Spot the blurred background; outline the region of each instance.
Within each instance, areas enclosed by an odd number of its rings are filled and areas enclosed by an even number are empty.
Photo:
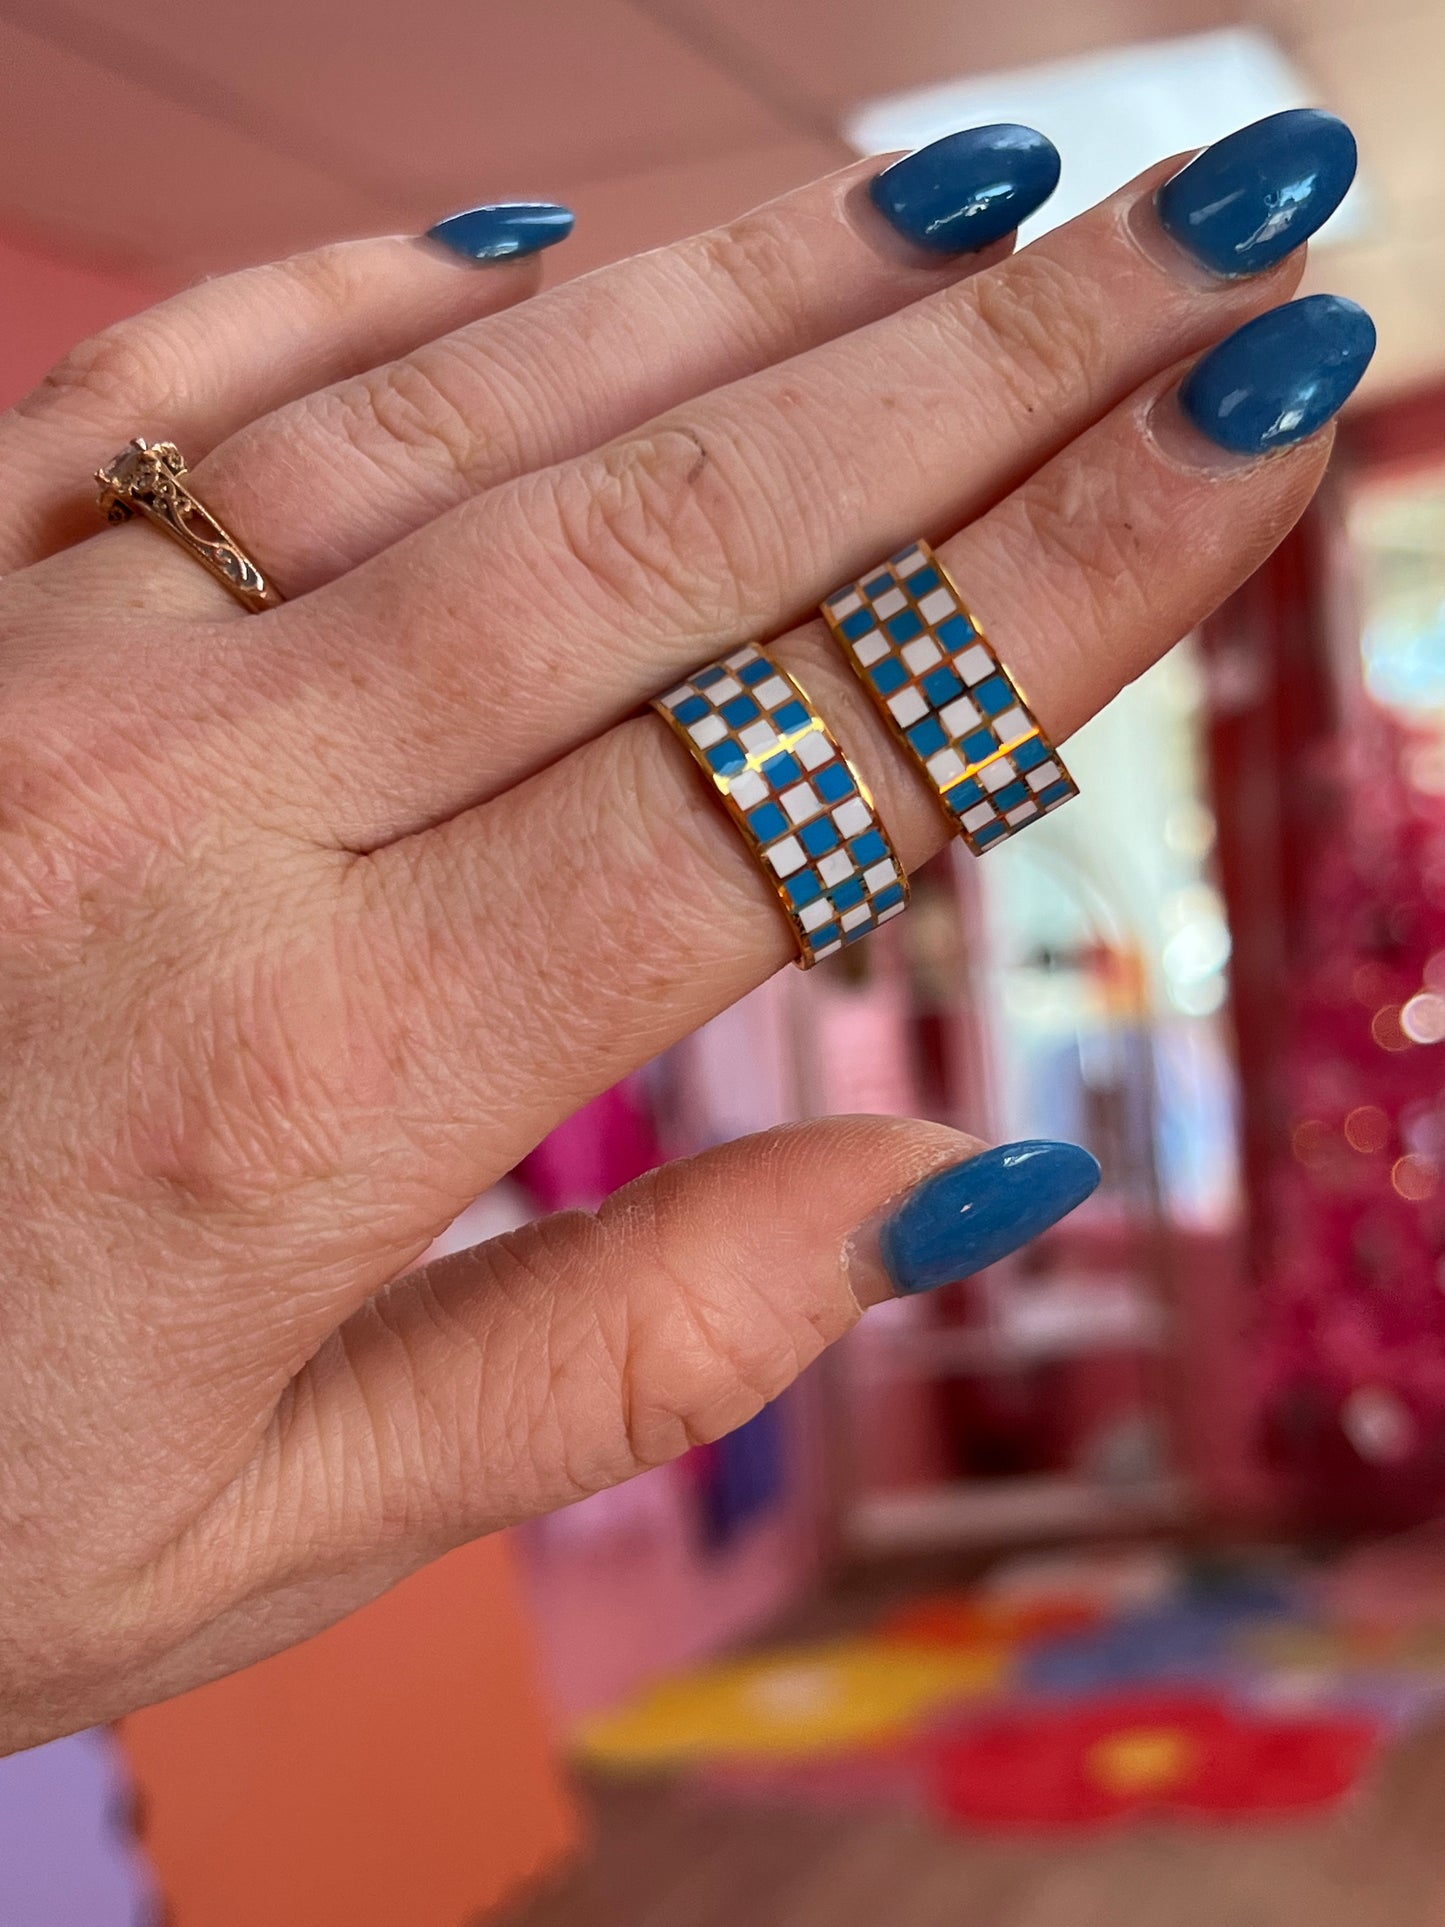
[[[195,278],[343,234],[414,230],[484,198],[559,198],[578,210],[576,236],[546,260],[553,281],[711,224],[848,160],[985,120],[1028,120],[1064,150],[1057,220],[1155,160],[1290,104],[1329,106],[1359,135],[1360,184],[1315,247],[1309,282],[1364,302],[1382,343],[1317,507],[1261,574],[1070,745],[1083,798],[980,866],[959,851],[920,875],[912,915],[807,978],[791,970],[561,1129],[453,1230],[456,1246],[560,1205],[589,1204],[658,1161],[791,1117],[856,1109],[934,1115],[989,1137],[1077,1136],[1105,1166],[1097,1197],[1036,1248],[927,1302],[888,1307],[742,1433],[534,1527],[463,1551],[302,1650],[123,1723],[0,1763],[0,1920],[8,1927],[480,1927],[896,1927],[1439,1922],[1445,1910],[1445,1412],[1445,670],[1445,10],[1438,0],[1042,0],[414,0],[410,2],[0,0],[0,403],[15,399],[77,338]]]

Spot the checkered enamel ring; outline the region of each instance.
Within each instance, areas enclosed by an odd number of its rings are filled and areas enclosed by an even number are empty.
[[[821,606],[832,632],[893,731],[939,797],[952,825],[976,856],[1076,795],[1077,787],[927,543],[916,542],[858,582],[835,593]]]
[[[904,910],[908,883],[863,783],[798,685],[762,651],[750,645],[701,670],[652,704],[684,742],[717,791],[779,897],[798,940],[800,965],[805,968],[835,953]]]

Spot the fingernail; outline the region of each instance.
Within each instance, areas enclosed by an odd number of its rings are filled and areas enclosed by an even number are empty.
[[[1352,182],[1357,166],[1356,141],[1349,127],[1335,116],[1311,108],[1277,113],[1230,134],[1201,153],[1156,193],[1156,209],[1166,231],[1199,262],[1223,276],[1238,277],[1259,273],[1286,256],[1311,236],[1339,206]]]
[[[1045,1141],[1024,1141],[997,1147],[928,1176],[884,1218],[877,1232],[879,1254],[896,1293],[914,1294],[965,1278],[1017,1250],[1068,1214],[1094,1192],[1100,1180],[1100,1166],[1089,1152],[1074,1144]]]
[[[1217,445],[1240,454],[1257,455],[1307,439],[1334,416],[1356,388],[1374,353],[1377,333],[1368,312],[1344,297],[1318,293],[1283,305],[1245,324],[1212,349],[1187,375],[1179,391],[1180,407],[1194,426]]]
[[[874,205],[900,234],[917,245],[942,254],[972,253],[1008,235],[1052,195],[1060,177],[1060,156],[1050,141],[1037,131],[1021,125],[1003,124],[967,129],[944,137],[894,163],[873,178],[867,190]]]
[[[501,202],[485,204],[448,216],[427,230],[426,238],[435,240],[458,254],[475,261],[491,261],[528,256],[567,239],[576,219],[571,208],[548,202]]]

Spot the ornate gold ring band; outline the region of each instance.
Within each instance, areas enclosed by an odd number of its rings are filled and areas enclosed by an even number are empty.
[[[175,444],[135,438],[95,478],[100,486],[100,505],[111,523],[122,523],[140,514],[164,531],[229,590],[248,611],[258,612],[277,606],[283,599],[272,581],[186,485],[187,466]]]

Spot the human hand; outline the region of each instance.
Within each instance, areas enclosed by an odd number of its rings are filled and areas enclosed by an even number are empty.
[[[434,1234],[573,1109],[761,982],[792,954],[775,899],[648,699],[697,665],[762,635],[801,680],[865,774],[906,865],[936,849],[946,825],[809,607],[911,537],[932,534],[1055,741],[1066,737],[1242,581],[1301,514],[1329,455],[1325,423],[1364,369],[1367,325],[1348,304],[1288,308],[1303,239],[1343,191],[1339,125],[1318,117],[1210,156],[1154,209],[1173,162],[1016,256],[1006,238],[1049,168],[1037,144],[1014,151],[1015,192],[975,135],[904,162],[869,199],[862,164],[708,235],[533,296],[533,260],[469,268],[434,242],[362,241],[198,287],[88,343],[0,424],[0,1261],[0,1748],[22,1746],[198,1683],[310,1634],[457,1542],[573,1500],[743,1422],[875,1300],[973,1269],[1067,1210],[1089,1186],[1079,1152],[989,1153],[945,1128],[891,1119],[826,1120],[730,1145],[659,1171],[611,1200],[413,1272]],[[194,461],[194,490],[274,573],[289,602],[255,617],[144,522],[94,534],[86,477],[133,433],[173,437]],[[1178,390],[1193,358],[1268,309],[1276,318],[1225,344]],[[1209,185],[1226,163],[1244,185],[1226,202]]]

